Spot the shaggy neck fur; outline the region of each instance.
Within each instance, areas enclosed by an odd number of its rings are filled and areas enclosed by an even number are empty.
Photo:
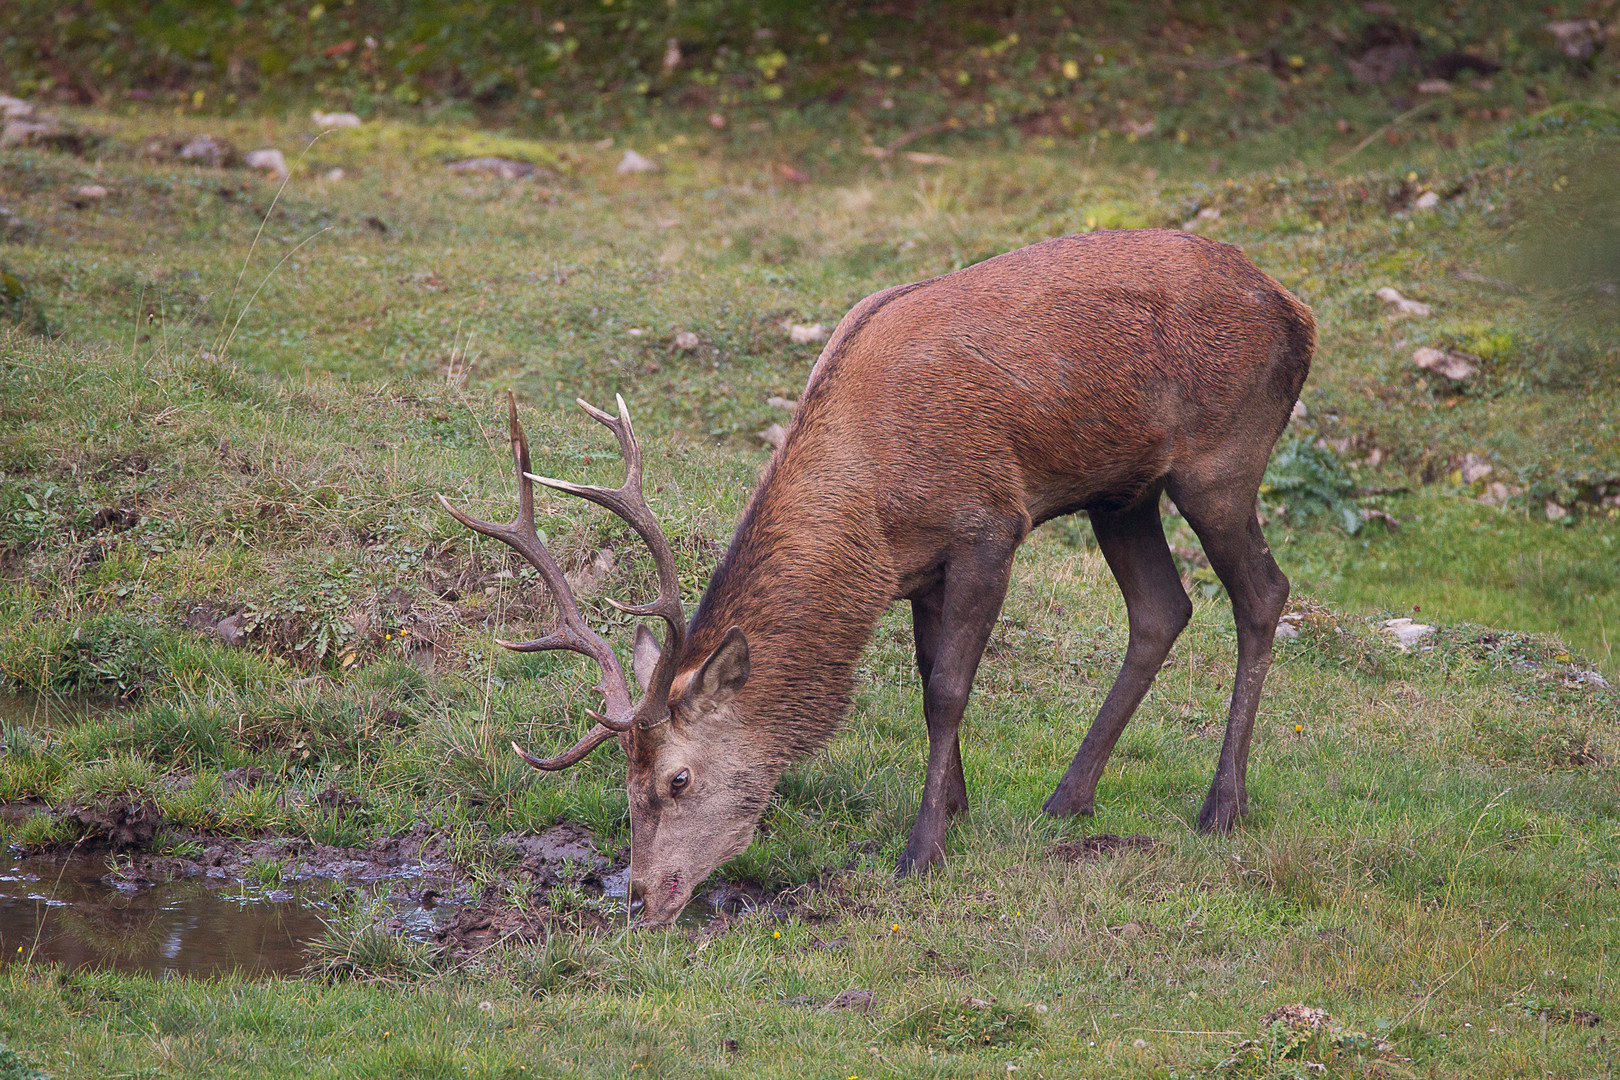
[[[856,662],[893,596],[894,581],[887,550],[858,451],[847,444],[839,452],[811,446],[795,431],[770,465],[692,619],[680,671],[698,667],[733,624],[741,627],[748,641],[751,673],[733,711],[747,732],[769,733],[748,748],[756,761],[786,765],[827,743],[850,707]]]

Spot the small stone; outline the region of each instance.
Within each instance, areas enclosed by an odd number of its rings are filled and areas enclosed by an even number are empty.
[[[1375,296],[1397,314],[1419,317],[1427,317],[1431,315],[1431,309],[1428,304],[1406,298],[1397,290],[1392,287],[1386,286],[1376,290]]]
[[[1430,95],[1444,95],[1452,92],[1452,85],[1449,81],[1439,78],[1423,80],[1416,86],[1419,93]]]
[[[213,167],[226,167],[236,159],[237,152],[231,144],[210,134],[203,134],[185,143],[179,150],[177,156],[182,160],[191,161]]]
[[[345,128],[357,128],[362,126],[363,121],[358,115],[352,112],[338,112],[328,113],[317,111],[311,113],[312,120],[317,126],[330,129]]]
[[[7,121],[0,133],[0,146],[42,144],[62,134],[60,126],[54,119],[42,115],[35,119],[12,119]]]
[[[793,399],[789,399],[778,396],[772,396],[767,398],[767,404],[773,407],[779,408],[791,412],[797,407],[797,401]]]
[[[952,163],[954,159],[946,155],[922,152],[907,151],[900,154],[902,158],[914,164],[930,166],[944,165]]]
[[[1485,490],[1477,500],[1484,505],[1501,507],[1516,493],[1505,484],[1499,481],[1494,481],[1487,485]]]
[[[1299,1003],[1282,1006],[1262,1016],[1261,1025],[1263,1029],[1275,1024],[1280,1024],[1289,1029],[1311,1029],[1332,1026],[1332,1017],[1324,1010]]]
[[[654,162],[631,149],[627,149],[622,159],[616,168],[616,172],[620,174],[630,174],[655,172],[658,167]]]
[[[226,645],[234,647],[240,646],[247,640],[241,616],[231,614],[216,625],[215,630]]]
[[[1604,28],[1595,20],[1590,18],[1553,21],[1545,24],[1545,28],[1553,37],[1560,50],[1570,59],[1589,59],[1605,38]]]
[[[662,63],[663,69],[666,74],[675,71],[681,64],[683,57],[678,38],[669,38],[666,42],[666,47]]]
[[[1467,354],[1444,351],[1430,347],[1421,347],[1413,353],[1412,359],[1415,365],[1423,369],[1433,371],[1453,381],[1461,381],[1475,374],[1477,369]]]
[[[873,1004],[874,996],[870,991],[862,990],[846,990],[829,1000],[826,1004],[826,1009],[852,1009],[864,1012],[870,1010]]]
[[[341,167],[335,167],[328,170],[323,175],[323,179],[327,182],[339,182],[345,179],[347,174]]]
[[[1490,475],[1493,470],[1493,466],[1483,458],[1472,451],[1465,455],[1459,469],[1464,484],[1472,485],[1481,481]]]
[[[675,335],[673,343],[675,349],[683,352],[695,350],[700,346],[700,340],[698,335],[690,331],[681,331]]]
[[[107,187],[97,184],[88,184],[75,187],[70,196],[70,202],[74,207],[82,209],[105,199],[109,193]]]
[[[828,336],[828,331],[820,322],[812,324],[790,324],[788,328],[791,341],[796,344],[823,342]]]
[[[786,429],[778,423],[773,423],[765,429],[757,433],[757,437],[772,447],[773,450],[779,450],[785,441]]]
[[[1300,635],[1299,629],[1291,623],[1279,621],[1275,629],[1275,638],[1285,640],[1297,639]]]
[[[529,163],[496,157],[478,157],[448,163],[445,167],[449,171],[459,173],[470,173],[488,175],[507,180],[515,180],[533,177],[538,178],[547,178],[555,174]]]
[[[1545,501],[1545,514],[1548,521],[1559,521],[1569,517],[1569,511],[1558,503],[1552,500]]]
[[[1440,204],[1440,196],[1435,191],[1425,191],[1412,203],[1412,209],[1416,211],[1426,211],[1434,208]]]
[[[0,119],[11,120],[24,120],[34,117],[35,109],[33,104],[25,100],[0,94]]]
[[[267,148],[248,152],[243,159],[247,167],[271,173],[278,178],[286,178],[290,173],[283,153],[279,149]]]
[[[1393,636],[1397,645],[1403,652],[1408,651],[1421,640],[1435,632],[1437,628],[1431,625],[1418,623],[1409,618],[1396,618],[1384,621],[1381,625],[1384,630]]]
[[[1305,421],[1308,417],[1308,409],[1302,400],[1296,400],[1291,410],[1290,419],[1294,420]]]
[[[1222,214],[1218,207],[1210,206],[1201,208],[1197,213],[1182,226],[1183,231],[1193,231],[1200,223],[1219,220]]]
[[[724,130],[727,126],[727,121],[725,116],[718,112],[711,112],[708,116],[708,122],[713,129],[717,130]]]

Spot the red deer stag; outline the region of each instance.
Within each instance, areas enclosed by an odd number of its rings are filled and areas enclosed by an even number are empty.
[[[1015,551],[1037,523],[1084,509],[1128,606],[1129,640],[1121,671],[1044,811],[1054,815],[1088,814],[1111,750],[1192,612],[1163,536],[1158,499],[1166,491],[1192,526],[1231,598],[1239,653],[1223,746],[1198,826],[1226,831],[1247,812],[1246,772],[1253,721],[1289,585],[1270,554],[1255,514],[1260,477],[1307,375],[1316,338],[1312,311],[1232,247],[1184,233],[1143,229],[1055,238],[925,282],[887,289],[863,300],[842,320],[815,364],[793,420],[688,625],[671,550],[641,493],[642,455],[621,397],[616,417],[579,403],[616,435],[628,467],[621,489],[576,485],[531,474],[525,437],[509,400],[511,436],[520,482],[520,514],[510,525],[478,521],[444,504],[463,525],[509,544],[540,571],[560,613],[556,630],[534,641],[501,644],[520,650],[571,649],[602,666],[604,704],[592,732],[558,758],[522,757],[539,770],[565,769],[616,736],[627,751],[632,844],[631,905],[649,926],[671,923],[709,872],[746,848],[784,767],[826,743],[849,710],[857,659],[891,602],[910,600],[930,751],[919,813],[897,866],[901,875],[941,861],[948,819],[968,806],[957,732],[978,665],[1003,601]],[[586,625],[563,574],[535,533],[531,480],[591,500],[625,519],[651,549],[660,586],[656,601],[619,610],[665,621],[663,648],[639,627],[632,668],[645,694],[635,703],[613,649]]]

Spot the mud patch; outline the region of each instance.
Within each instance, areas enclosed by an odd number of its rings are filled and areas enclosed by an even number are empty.
[[[71,811],[65,816],[79,825],[88,839],[105,843],[115,853],[132,849],[144,849],[151,845],[163,820],[157,805],[149,800],[139,802],[126,798],[116,798],[95,805]]]
[[[1047,855],[1073,862],[1094,862],[1104,856],[1127,850],[1146,851],[1158,846],[1156,838],[1143,834],[1124,836],[1108,833],[1083,837],[1076,841],[1058,843],[1047,849]]]

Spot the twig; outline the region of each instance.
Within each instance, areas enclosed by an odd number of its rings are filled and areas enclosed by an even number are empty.
[[[1439,982],[1410,1010],[1391,1028],[1392,1031],[1402,1025],[1421,1009],[1426,1009],[1426,1005],[1435,993],[1472,965],[1481,953],[1500,936],[1512,922],[1508,921],[1501,924],[1488,940],[1477,949],[1464,964]]]
[[[234,323],[220,351],[221,359],[226,355],[241,322],[251,308],[259,293],[285,262],[310,242],[335,226],[327,226],[306,238],[284,255],[259,284]]]
[[[1371,133],[1344,155],[1330,164],[1331,169],[1343,164],[1388,131],[1425,110],[1433,108],[1442,103],[1438,101],[1426,101],[1400,114]]]

